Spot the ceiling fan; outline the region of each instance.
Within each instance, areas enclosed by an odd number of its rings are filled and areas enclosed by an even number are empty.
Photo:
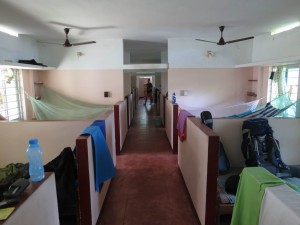
[[[77,43],[70,43],[69,38],[68,40],[68,36],[70,29],[71,28],[64,28],[64,31],[66,35],[66,39],[63,45],[64,47],[68,47],[81,45],[90,44],[97,43],[94,41],[83,42]]]
[[[247,40],[251,39],[255,39],[254,38],[253,36],[249,37],[241,38],[242,39],[237,39],[229,41],[225,41],[223,37],[223,33],[225,26],[220,26],[219,29],[221,32],[221,36],[218,42],[209,41],[201,39],[197,39],[195,40],[200,41],[212,43],[219,45],[222,45],[220,46],[233,43]]]

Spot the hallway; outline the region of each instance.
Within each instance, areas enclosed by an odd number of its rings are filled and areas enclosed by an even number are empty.
[[[121,155],[117,156],[117,175],[113,180],[104,204],[103,209],[97,224],[100,225],[199,225],[199,222],[188,194],[177,164],[177,155],[172,154],[171,147],[167,138],[164,128],[161,127],[160,119],[157,115],[155,105],[143,105],[144,101],[140,100],[131,125],[129,129]]]

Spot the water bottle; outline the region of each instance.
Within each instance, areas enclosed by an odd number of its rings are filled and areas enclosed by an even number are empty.
[[[29,140],[29,145],[26,152],[27,156],[29,160],[29,173],[31,181],[36,182],[40,181],[44,179],[44,169],[42,159],[42,150],[39,145],[38,141],[39,140],[35,138]]]
[[[176,97],[175,92],[173,92],[172,97],[172,103],[175,104],[176,102]]]

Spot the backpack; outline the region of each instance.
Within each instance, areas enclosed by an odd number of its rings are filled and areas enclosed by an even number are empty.
[[[220,142],[219,153],[218,164],[218,168],[219,174],[225,173],[229,171],[230,169],[230,163],[227,156],[223,145],[221,141]],[[211,113],[208,111],[202,111],[200,115],[202,123],[206,125],[208,127],[212,129],[213,129],[213,121]]]
[[[242,126],[243,138],[241,146],[242,153],[245,159],[245,163],[247,167],[256,167],[258,166],[263,167],[273,174],[279,176],[284,174],[289,176],[289,169],[287,165],[281,160],[279,141],[273,137],[273,131],[266,118],[260,118],[258,119],[253,119],[245,120]]]

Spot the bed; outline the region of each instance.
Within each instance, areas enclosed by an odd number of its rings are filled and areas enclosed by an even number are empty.
[[[287,185],[285,181],[277,177],[264,168],[262,167],[248,167],[243,169],[240,180],[235,206],[233,212],[231,224],[234,225],[258,225],[256,224],[264,225],[299,224],[300,220],[300,210],[299,194],[295,191],[293,186]]]

